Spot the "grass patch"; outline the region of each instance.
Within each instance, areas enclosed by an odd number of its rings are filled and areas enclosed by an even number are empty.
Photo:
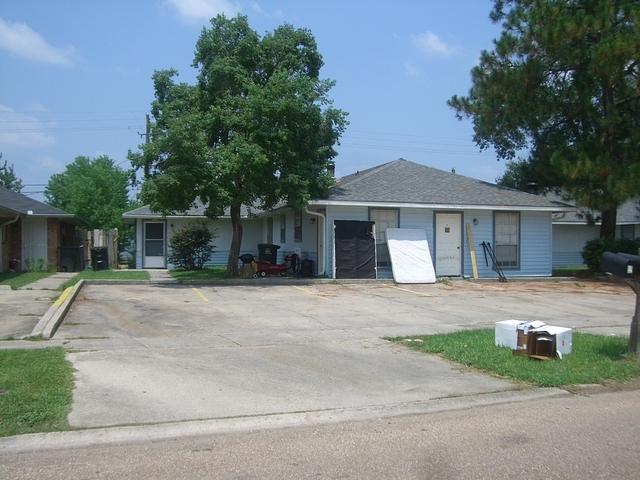
[[[53,274],[53,272],[43,271],[18,271],[14,272],[0,272],[0,285],[8,285],[14,290],[41,279],[48,277]]]
[[[74,285],[82,279],[91,280],[149,280],[150,278],[148,271],[134,270],[99,270],[85,269],[64,283],[59,289],[63,290]]]
[[[224,279],[232,278],[226,275],[226,266],[211,266],[209,267],[205,267],[200,270],[187,270],[180,268],[169,270],[169,274],[173,277],[179,280],[206,280],[213,279],[217,280]]]
[[[509,348],[495,346],[495,334],[492,328],[459,331],[446,334],[385,338],[391,341],[404,343],[412,349],[440,355],[449,360],[507,379],[524,382],[543,387],[556,387],[583,384],[596,384],[607,380],[624,381],[640,377],[640,361],[633,355],[627,353],[628,339],[623,337],[604,336],[577,332],[573,333],[572,352],[561,359],[542,361],[523,356],[514,356]]]
[[[50,348],[32,349],[0,350],[0,437],[30,433],[70,430],[67,418],[70,409],[73,384],[73,376],[71,364],[65,359],[65,350],[59,346]]]
[[[574,266],[570,266],[554,267],[552,271],[552,276],[557,277],[565,277],[588,278],[595,278],[599,276],[600,272],[594,272],[588,269],[587,265],[578,265]]]

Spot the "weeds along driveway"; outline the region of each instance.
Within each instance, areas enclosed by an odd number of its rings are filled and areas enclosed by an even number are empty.
[[[463,396],[513,389],[509,383],[462,369],[443,361],[381,340],[382,336],[443,332],[484,325],[511,318],[535,319],[580,330],[606,334],[627,334],[636,297],[623,285],[556,282],[473,283],[460,281],[447,285],[342,284],[272,285],[259,279],[251,286],[201,286],[85,285],[55,337],[64,340],[77,373],[70,423],[78,427],[88,427],[266,415],[294,412],[324,412],[336,409],[369,409],[373,412],[437,398]]]

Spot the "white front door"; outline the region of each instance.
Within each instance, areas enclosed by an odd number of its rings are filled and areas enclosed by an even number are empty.
[[[462,242],[461,229],[462,221],[461,214],[453,213],[455,214],[436,214],[436,230],[435,234],[436,260],[435,265],[436,275],[447,276],[461,276],[461,240]]]
[[[39,263],[45,262],[41,267],[46,267],[47,261],[47,219],[30,219],[24,218],[22,224],[22,269],[28,269],[27,260],[33,268],[38,268]]]
[[[145,222],[143,229],[144,236],[143,243],[143,268],[166,268],[165,257],[165,222]]]

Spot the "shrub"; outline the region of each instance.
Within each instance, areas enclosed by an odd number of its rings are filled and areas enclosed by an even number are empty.
[[[215,245],[211,244],[212,240],[216,237],[215,232],[209,229],[206,221],[198,221],[187,224],[179,230],[175,232],[169,241],[171,252],[168,257],[168,261],[176,266],[189,270],[199,270],[203,268],[204,264],[214,252]]]
[[[600,265],[602,254],[606,251],[614,253],[625,253],[637,255],[640,247],[640,237],[633,240],[629,239],[613,238],[597,238],[586,242],[582,252],[582,258],[589,269],[593,271],[600,271]]]

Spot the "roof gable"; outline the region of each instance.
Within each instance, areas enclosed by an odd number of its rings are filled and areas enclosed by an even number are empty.
[[[557,208],[561,210],[566,209],[568,205],[535,195],[472,178],[441,170],[406,160],[401,158],[388,163],[346,176],[338,180],[331,190],[327,200],[331,203],[383,203],[416,204],[451,206],[479,206],[535,208],[550,209]],[[322,204],[323,200],[318,200],[313,203]]]

